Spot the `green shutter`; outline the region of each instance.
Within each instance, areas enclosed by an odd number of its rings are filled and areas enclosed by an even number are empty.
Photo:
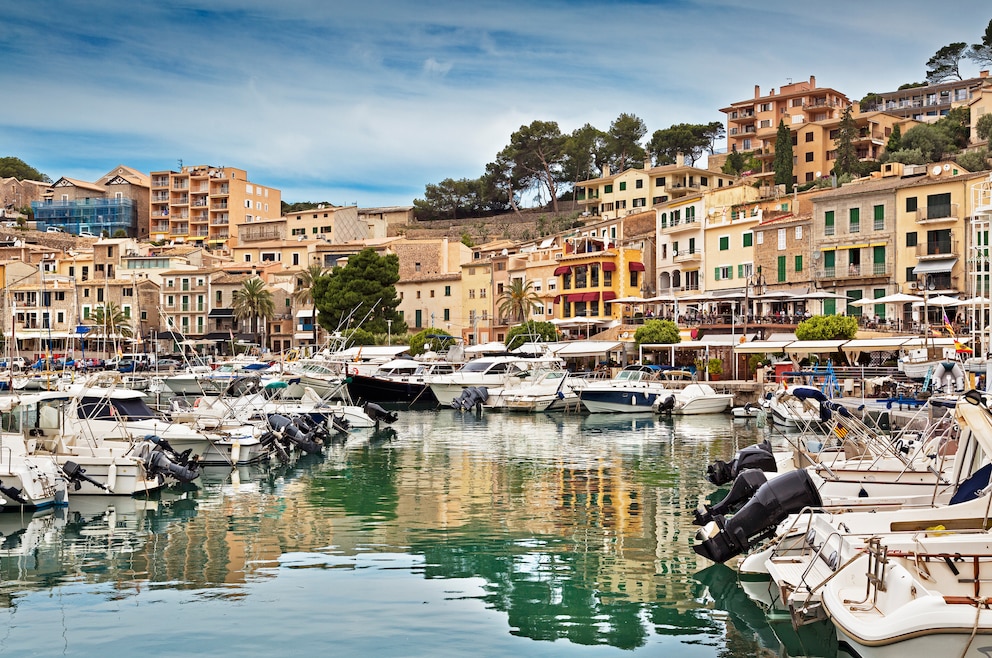
[[[834,211],[827,211],[824,218],[825,220],[825,226],[832,227],[834,226]]]
[[[880,220],[884,220],[884,205],[874,205],[874,220],[878,221]]]
[[[715,269],[714,276],[714,280],[717,281],[721,280],[720,275],[720,268],[718,267],[716,268]]]
[[[803,259],[802,255],[795,255],[795,272],[798,273],[802,272],[803,268]]]
[[[738,272],[738,278],[744,278],[744,266],[743,264],[739,264],[737,268]]]
[[[777,261],[778,269],[778,273],[777,282],[786,282],[786,256],[779,256]]]
[[[836,315],[836,299],[824,299],[823,302],[823,315]]]
[[[719,250],[723,251],[729,249],[729,236],[724,236],[719,238]]]
[[[753,247],[753,233],[743,233],[743,247]]]
[[[824,267],[829,268],[835,267],[836,254],[836,250],[829,250],[823,252],[824,263]]]

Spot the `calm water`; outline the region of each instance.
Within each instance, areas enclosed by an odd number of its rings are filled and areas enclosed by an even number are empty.
[[[0,655],[233,655],[375,654],[381,656],[542,655],[831,656],[837,654],[826,632],[797,638],[787,619],[770,623],[740,590],[731,570],[712,566],[690,550],[692,508],[713,489],[702,477],[707,464],[763,437],[765,430],[720,416],[669,420],[649,416],[529,416],[489,413],[479,416],[447,410],[401,413],[393,435],[359,430],[345,444],[289,467],[210,472],[195,491],[164,493],[160,501],[73,498],[70,508],[32,519],[10,514],[1,515]]]

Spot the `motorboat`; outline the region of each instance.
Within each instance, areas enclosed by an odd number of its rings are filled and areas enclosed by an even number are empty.
[[[448,406],[468,388],[507,389],[532,383],[539,372],[553,368],[562,369],[563,361],[555,357],[529,357],[514,355],[497,355],[480,357],[469,361],[454,373],[431,376],[428,380],[429,385],[440,405]]]
[[[818,430],[821,420],[821,402],[827,399],[826,395],[817,387],[805,385],[784,385],[770,394],[766,401],[767,414],[772,423],[786,429],[799,430]]]
[[[420,361],[409,358],[392,359],[382,364],[371,374],[356,372],[349,373],[347,387],[352,400],[385,404],[402,404],[406,405],[419,404],[436,406],[438,401],[428,383],[433,376],[453,373],[458,366],[454,363],[443,361]]]
[[[219,365],[216,369],[212,369],[208,366],[190,366],[183,372],[163,378],[164,384],[169,390],[178,395],[192,396],[201,395],[207,392],[220,391],[233,380],[251,374],[260,374],[268,368],[268,363],[259,363],[259,368],[247,369],[244,363],[227,362]],[[277,380],[278,376],[264,378],[266,382]]]
[[[717,393],[709,384],[701,383],[691,383],[680,389],[671,390],[671,398],[659,397],[654,404],[654,409],[659,412],[663,411],[677,415],[690,415],[720,413],[725,413],[730,407],[733,401],[733,394],[727,393]],[[666,404],[670,398],[671,402]]]
[[[655,404],[660,398],[664,399],[672,395],[673,391],[658,380],[659,369],[655,366],[639,365],[631,365],[622,369],[613,378],[606,380],[590,380],[578,393],[584,407],[591,413],[638,413],[653,410]]]
[[[567,370],[551,369],[538,374],[535,380],[530,384],[489,391],[488,401],[484,406],[512,411],[531,412],[542,412],[576,410],[582,408],[577,391],[583,388],[589,380],[572,376]]]
[[[15,404],[14,398],[2,398],[0,402],[0,409],[4,412],[2,418],[3,426],[0,430],[0,453],[4,457],[0,462],[0,505],[3,511],[16,510],[39,510],[68,504],[68,477],[50,456],[34,454],[34,442],[25,439],[15,415],[9,413]]]

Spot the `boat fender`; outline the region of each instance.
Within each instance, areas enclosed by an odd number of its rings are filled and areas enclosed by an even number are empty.
[[[964,394],[963,397],[965,400],[972,404],[982,406],[986,406],[984,396],[981,391],[975,389],[971,389]]]
[[[237,464],[240,460],[241,444],[239,440],[235,439],[232,443],[231,450],[231,460],[232,464]]]
[[[110,463],[108,470],[107,483],[107,490],[111,493],[115,493],[117,476],[117,464],[115,460]]]

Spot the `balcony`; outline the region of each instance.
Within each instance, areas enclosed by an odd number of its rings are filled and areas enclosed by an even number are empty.
[[[958,204],[952,203],[950,204],[943,204],[925,207],[916,211],[915,216],[916,222],[921,224],[951,221],[957,221],[958,217]]]
[[[179,191],[189,190],[189,183],[187,179],[181,179],[179,180],[174,180],[173,183],[172,190]]]
[[[227,201],[216,201],[209,207],[213,210],[224,210],[228,209],[228,205]]]
[[[229,184],[224,184],[216,186],[212,189],[211,194],[215,196],[224,196],[229,195]]]
[[[169,176],[156,176],[152,178],[151,185],[154,188],[167,188],[169,184]]]
[[[959,249],[958,240],[951,238],[917,245],[916,250],[916,256],[918,260],[931,260],[957,258],[959,253]]]
[[[732,112],[728,115],[728,119],[732,122],[740,121],[749,119],[754,117],[755,113],[753,109],[747,110],[740,110]]]
[[[864,263],[825,267],[815,271],[815,275],[818,280],[847,279],[858,279],[891,278],[895,269],[891,263],[880,262],[878,263]]]
[[[694,219],[690,220],[685,220],[671,223],[666,227],[662,227],[663,233],[672,234],[688,231],[697,231],[701,229],[701,224]]]
[[[679,263],[696,262],[701,261],[701,250],[691,249],[681,249],[674,252],[674,262]]]
[[[168,202],[170,198],[169,194],[166,191],[165,193],[161,192],[157,192],[152,195],[152,202],[159,203]]]
[[[151,232],[169,233],[169,222],[159,223],[153,223],[150,228]]]

